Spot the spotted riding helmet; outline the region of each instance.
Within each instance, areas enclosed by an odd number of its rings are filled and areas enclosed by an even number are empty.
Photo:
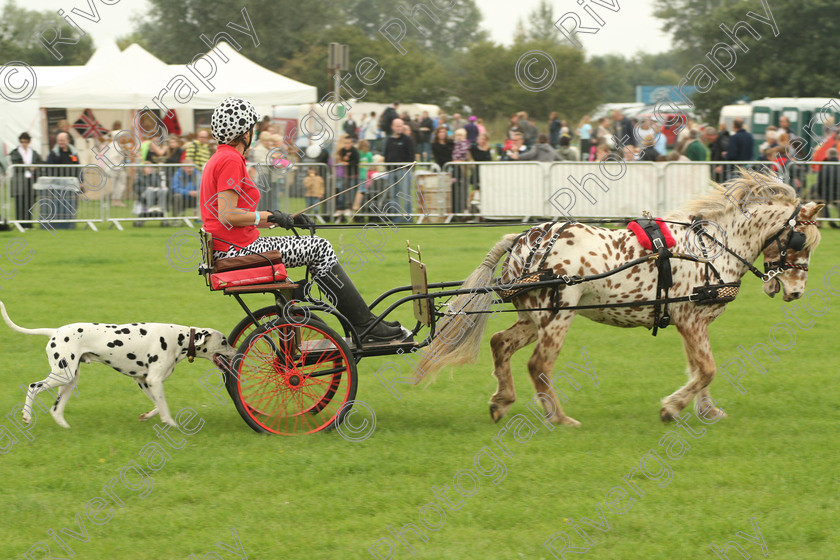
[[[214,110],[211,120],[211,133],[220,144],[230,144],[235,139],[249,131],[259,120],[258,114],[251,103],[240,98],[228,97]]]

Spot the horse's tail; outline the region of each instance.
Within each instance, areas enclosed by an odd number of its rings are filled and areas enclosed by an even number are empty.
[[[476,360],[479,353],[481,340],[489,317],[488,311],[494,300],[494,292],[488,289],[496,266],[506,251],[511,248],[518,234],[509,234],[502,238],[489,252],[481,265],[463,282],[461,289],[468,289],[472,292],[457,296],[449,305],[450,313],[437,323],[435,336],[415,368],[415,375],[420,378],[430,375],[429,380],[433,380],[437,372],[444,367],[472,362]]]
[[[37,329],[29,329],[18,326],[11,320],[6,311],[4,304],[0,300],[0,313],[8,326],[19,333],[26,334],[52,336],[55,334],[56,329],[49,328]]]

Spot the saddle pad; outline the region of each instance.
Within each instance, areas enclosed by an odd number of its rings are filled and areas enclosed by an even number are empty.
[[[265,266],[266,268],[270,264],[282,264],[282,254],[278,251],[270,251],[268,252],[221,259],[217,259],[214,264],[214,273],[220,273],[235,270]]]
[[[211,274],[210,278],[211,290],[217,290],[235,286],[241,286],[272,283],[281,281],[287,278],[286,267],[282,264],[273,264],[275,265],[236,270]]]
[[[651,240],[644,228],[636,221],[631,221],[626,228],[634,233],[638,241],[645,249],[654,250]],[[655,221],[661,232],[667,249],[675,245],[675,240],[666,223],[660,218],[656,218]]]

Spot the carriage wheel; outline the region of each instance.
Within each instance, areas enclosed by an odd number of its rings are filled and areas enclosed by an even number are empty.
[[[310,321],[305,324],[293,324],[277,321],[261,327],[250,334],[241,345],[233,369],[234,375],[227,376],[228,389],[239,413],[254,431],[288,435],[311,433],[330,428],[341,422],[350,410],[345,404],[354,399],[357,387],[357,372],[355,360],[346,342],[331,329],[319,321]]]
[[[231,346],[237,348],[244,341],[246,337],[258,328],[247,314],[233,329],[228,337],[228,341]],[[269,322],[279,317],[276,306],[272,305],[256,310],[253,314],[256,319],[261,320],[267,317]]]

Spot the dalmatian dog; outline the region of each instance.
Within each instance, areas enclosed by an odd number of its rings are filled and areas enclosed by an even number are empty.
[[[0,301],[0,312],[9,328],[24,334],[50,336],[46,349],[50,366],[50,374],[46,379],[29,385],[23,410],[23,422],[30,423],[33,402],[40,391],[60,386],[59,395],[50,412],[57,423],[64,428],[70,427],[63,417],[64,409],[78,380],[80,363],[100,362],[133,379],[155,405],[152,410],[140,415],[140,421],[148,420],[159,413],[163,422],[172,426],[176,425],[164,396],[163,383],[173,372],[176,364],[187,357],[191,363],[195,356],[215,361],[222,357],[232,360],[236,352],[221,332],[210,329],[158,323],[105,324],[99,323],[75,323],[56,328],[25,329],[13,323],[7,314],[5,307]]]

